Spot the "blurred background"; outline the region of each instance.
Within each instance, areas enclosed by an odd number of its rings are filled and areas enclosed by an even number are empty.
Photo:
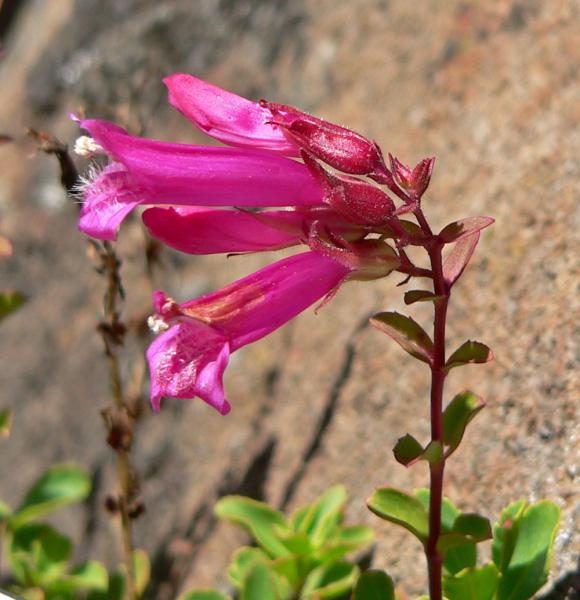
[[[0,354],[2,373],[0,407],[16,411],[12,436],[0,441],[0,498],[14,504],[38,474],[57,461],[77,461],[91,472],[95,491],[90,502],[66,514],[59,524],[79,541],[79,556],[116,564],[120,556],[113,524],[103,509],[104,498],[115,487],[114,464],[100,414],[110,398],[107,365],[97,333],[105,284],[87,254],[87,240],[76,230],[77,206],[63,191],[55,158],[38,152],[27,128],[48,132],[70,145],[79,134],[69,112],[114,120],[136,133],[169,140],[211,144],[167,104],[162,77],[177,71],[188,72],[247,97],[291,104],[367,135],[408,164],[435,154],[435,173],[423,206],[436,227],[465,216],[490,215],[497,223],[483,234],[476,255],[454,293],[450,318],[450,349],[468,337],[489,343],[497,357],[493,364],[452,372],[448,396],[469,386],[488,401],[447,470],[446,492],[465,512],[480,510],[493,520],[509,500],[551,498],[562,507],[564,519],[556,544],[553,580],[569,575],[575,570],[580,541],[574,524],[580,516],[578,403],[578,195],[580,191],[579,3],[574,0],[494,0],[490,2],[366,0],[5,0],[0,13],[0,133],[14,139],[0,146],[0,229],[14,243],[14,255],[0,264],[2,287],[19,288],[30,298],[26,306],[2,323]],[[224,584],[230,553],[246,539],[239,531],[212,518],[212,505],[221,494],[242,493],[290,508],[314,498],[331,484],[343,482],[350,492],[349,520],[373,524],[379,533],[374,565],[386,567],[407,594],[423,593],[424,567],[419,545],[412,537],[370,515],[363,502],[375,486],[387,484],[409,489],[425,485],[428,471],[421,464],[408,471],[394,462],[390,448],[407,431],[428,439],[428,373],[365,322],[378,309],[404,310],[394,277],[371,284],[350,284],[319,314],[309,311],[267,339],[236,353],[225,378],[233,411],[225,418],[200,401],[167,400],[158,415],[146,410],[138,424],[133,456],[147,510],[135,523],[136,544],[151,553],[156,580],[150,598],[172,598],[181,589]],[[163,250],[150,278],[146,273],[146,239],[137,217],[123,227],[118,245],[127,295],[122,314],[131,331],[121,355],[123,374],[147,397],[147,377],[141,378],[143,344],[134,335],[149,310],[151,286],[162,288],[180,302],[242,276],[276,258],[265,256],[195,258]],[[429,307],[415,306],[419,321],[429,324]]]

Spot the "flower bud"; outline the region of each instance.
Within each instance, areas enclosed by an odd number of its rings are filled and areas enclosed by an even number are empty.
[[[376,143],[351,130],[301,112],[292,107],[261,100],[261,106],[268,108],[273,117],[272,123],[282,128],[295,139],[298,144],[316,157],[331,166],[343,172],[353,174],[370,174],[384,170],[384,162],[381,151]]]
[[[412,170],[407,166],[402,163],[395,157],[389,154],[392,173],[398,185],[412,195],[415,200],[420,199],[423,194],[426,190],[429,184],[435,161],[435,157],[424,159],[419,162]]]

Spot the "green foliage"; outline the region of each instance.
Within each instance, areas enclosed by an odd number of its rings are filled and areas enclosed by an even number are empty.
[[[478,567],[466,568],[454,576],[446,576],[443,580],[443,591],[446,597],[450,600],[492,600],[496,591],[499,579],[499,572],[493,563],[489,563],[482,567]]]
[[[229,600],[228,597],[216,591],[212,590],[199,590],[190,592],[181,595],[178,600]]]
[[[455,396],[445,409],[443,413],[443,440],[445,447],[445,455],[447,459],[458,447],[463,437],[468,424],[485,405],[481,398],[468,390]]]
[[[13,511],[5,504],[0,501],[0,523],[2,527],[5,553],[13,583],[11,590],[27,600],[122,600],[124,581],[121,574],[109,575],[104,566],[94,560],[71,567],[69,563],[73,548],[70,539],[49,525],[38,520],[65,506],[85,500],[90,491],[90,480],[84,471],[74,465],[58,465],[49,469],[31,486],[17,510]],[[137,585],[141,592],[148,579],[148,557],[139,556],[136,560]]]
[[[428,512],[420,501],[416,498],[407,494],[400,490],[393,488],[378,488],[367,501],[367,505],[371,511],[381,518],[399,525],[405,528],[418,538],[424,545],[427,541],[429,525],[428,524]]]
[[[359,574],[358,565],[345,560],[346,555],[360,549],[372,541],[374,534],[368,526],[343,526],[343,513],[347,498],[344,486],[335,486],[312,503],[299,508],[288,518],[268,505],[248,498],[232,496],[221,499],[217,504],[215,511],[218,516],[241,527],[251,535],[258,547],[242,547],[235,552],[228,570],[228,577],[233,586],[237,589],[241,600],[327,600],[342,598],[350,594]],[[199,590],[187,593],[181,600],[223,600],[223,596],[216,592]]]
[[[433,292],[426,290],[411,290],[404,293],[404,301],[406,305],[410,305],[417,302],[434,302],[444,298],[444,296],[435,295]]]
[[[370,321],[373,326],[382,331],[388,335],[401,346],[404,350],[417,359],[427,363],[431,363],[433,355],[433,343],[429,336],[418,323],[411,318],[395,312],[382,312],[373,316]]]
[[[382,571],[370,570],[361,574],[357,582],[353,593],[352,600],[395,600],[394,587],[392,579]]]
[[[0,291],[0,320],[4,318],[22,306],[26,300],[26,297],[20,292],[12,290],[8,291]]]
[[[13,418],[13,414],[11,410],[6,409],[0,411],[0,437],[8,437],[11,432]]]
[[[490,348],[484,344],[480,342],[469,340],[465,342],[456,350],[452,354],[447,361],[444,368],[447,372],[453,368],[467,364],[476,363],[485,363],[493,360],[493,354]]]
[[[499,522],[494,526],[492,549],[493,560],[501,574],[496,600],[524,600],[531,597],[547,580],[551,561],[553,544],[560,521],[560,509],[551,501],[541,501],[531,506],[521,500],[508,506],[501,514]]]

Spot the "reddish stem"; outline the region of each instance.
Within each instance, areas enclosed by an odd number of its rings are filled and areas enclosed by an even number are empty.
[[[447,310],[450,296],[450,288],[443,278],[442,255],[443,244],[435,238],[433,242],[427,249],[431,263],[434,293],[442,298],[434,302],[434,323],[433,336],[434,352],[431,367],[432,376],[431,383],[431,440],[443,442],[443,393],[446,374],[444,370],[445,362],[445,342]],[[441,532],[441,510],[442,506],[445,459],[443,458],[439,464],[430,464],[430,495],[429,518],[429,535],[425,549],[428,565],[429,583],[430,600],[442,600],[442,569],[443,557],[436,548]],[[421,210],[419,209],[414,213],[425,234],[432,236],[432,232]]]

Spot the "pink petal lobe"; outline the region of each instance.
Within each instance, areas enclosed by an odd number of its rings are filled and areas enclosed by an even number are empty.
[[[113,163],[108,166],[90,182],[84,186],[83,195],[83,202],[80,214],[79,229],[93,238],[112,241],[116,239],[116,234],[121,223],[126,217],[142,200],[138,187],[133,184],[130,177],[124,167],[117,163]]]
[[[231,408],[224,395],[222,376],[229,359],[229,345],[226,339],[205,324],[192,320],[187,320],[176,324],[153,341],[147,352],[147,356],[151,377],[151,400],[154,410],[160,410],[161,397],[190,398],[198,396],[224,415]]]
[[[187,74],[178,73],[167,77],[164,82],[168,89],[170,104],[208,135],[229,145],[258,148],[291,156],[298,156],[298,145],[286,136],[282,129],[272,124],[270,111],[256,102],[251,101]]]
[[[136,184],[159,204],[214,206],[308,206],[322,203],[322,188],[304,165],[298,162],[263,150],[200,146],[172,143],[132,136],[119,127],[109,122],[97,120],[84,120],[81,124],[115,161],[123,164]]]

